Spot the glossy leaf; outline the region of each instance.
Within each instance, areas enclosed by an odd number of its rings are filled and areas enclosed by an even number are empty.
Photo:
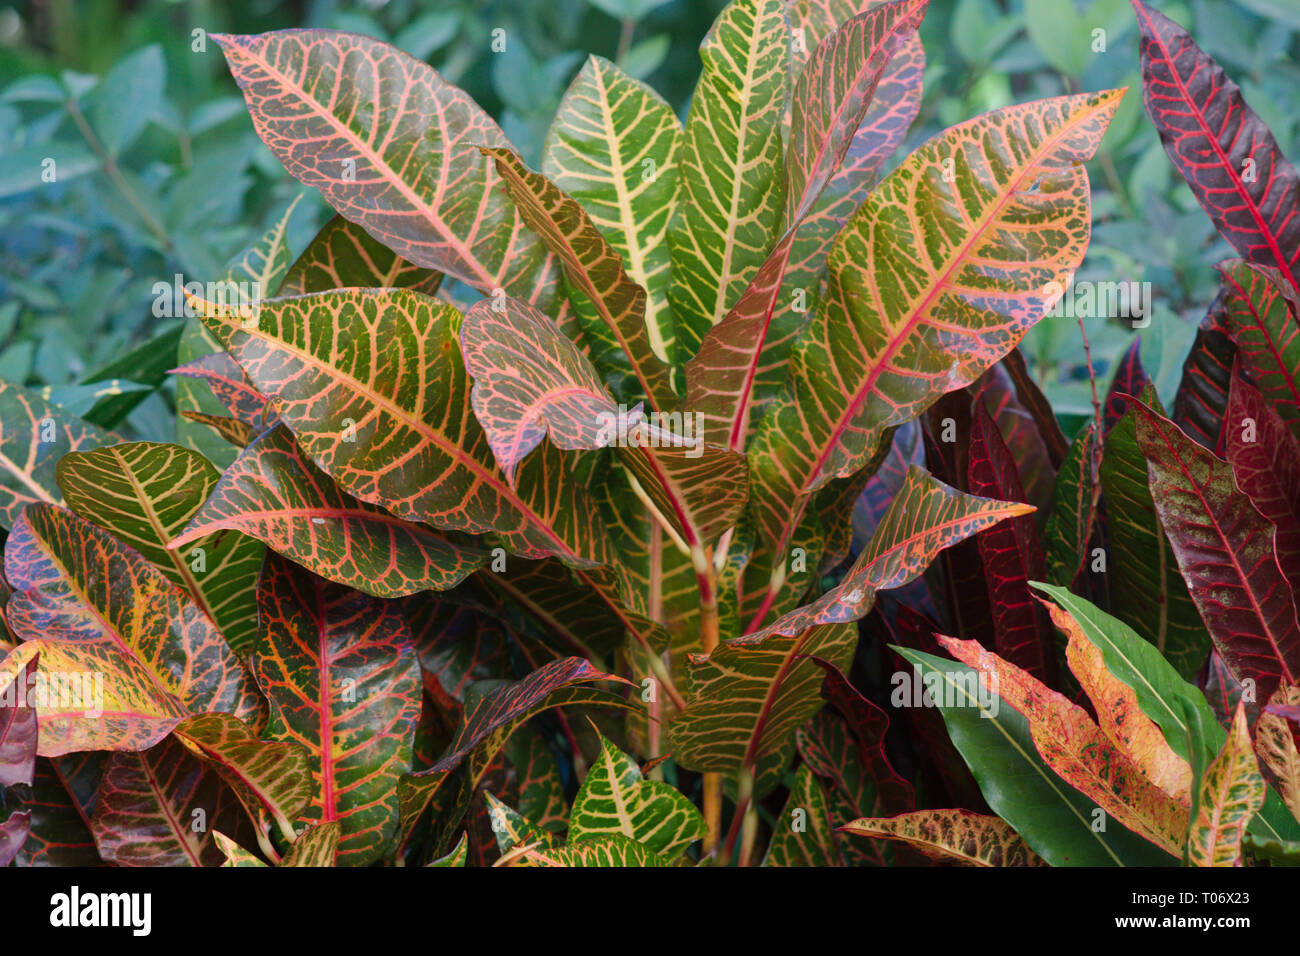
[[[254,592],[264,550],[256,541],[242,535],[192,536],[183,551],[166,547],[198,512],[217,484],[218,472],[198,452],[176,445],[136,441],[63,456],[57,467],[57,480],[70,509],[112,533],[118,540],[136,550],[173,583],[185,591],[214,623],[234,650],[244,651],[251,647],[257,631],[257,610]]]
[[[1013,348],[1050,305],[1050,282],[1060,283],[1080,262],[1088,240],[1089,186],[1082,163],[1094,153],[1121,95],[1113,91],[1004,108],[953,128],[918,149],[876,189],[843,229],[829,256],[830,285],[827,299],[802,335],[792,358],[790,384],[767,412],[750,453],[759,524],[765,540],[782,553],[811,493],[835,477],[850,474],[872,457],[885,429],[913,418],[946,392],[970,383]],[[1017,237],[1028,229],[1045,239],[1031,249]],[[994,153],[982,146],[990,140],[1000,144]],[[925,232],[915,214],[925,209]]]
[[[514,858],[511,865],[554,867],[663,867],[671,864],[641,844],[620,835],[608,835],[577,843],[570,843],[560,847],[533,846]]]
[[[268,406],[267,398],[256,390],[235,361],[228,353],[219,351],[202,357],[172,370],[173,374],[205,382],[215,396],[234,418],[259,432],[274,422],[275,416]],[[189,412],[188,417],[192,417],[200,412]]]
[[[1137,440],[1149,466],[1151,494],[1174,553],[1216,647],[1237,679],[1255,678],[1260,695],[1271,695],[1281,679],[1293,684],[1300,673],[1300,626],[1291,589],[1272,556],[1272,527],[1234,486],[1230,468],[1146,405],[1135,401]]]
[[[655,853],[671,858],[705,835],[706,829],[704,818],[689,800],[666,783],[645,779],[635,761],[602,736],[599,755],[589,770],[575,798],[570,816],[568,838],[572,843],[616,832],[643,844]]]
[[[1300,301],[1278,271],[1236,260],[1230,260],[1219,265],[1222,284],[1222,299],[1225,329],[1237,346],[1237,359],[1278,414],[1295,430],[1300,427]]]
[[[393,47],[360,35],[321,30],[287,30],[253,36],[214,35],[247,102],[256,131],[293,176],[321,193],[336,210],[406,261],[450,275],[487,294],[497,288],[530,299],[536,287],[548,299],[554,282],[537,280],[547,256],[536,238],[521,227],[513,208],[494,189],[497,177],[475,147],[508,145],[497,124],[463,91],[443,80],[432,68]],[[355,121],[360,113],[370,118],[365,124]]]
[[[1292,286],[1300,292],[1300,221],[1293,215],[1300,204],[1300,180],[1266,125],[1247,105],[1239,89],[1216,62],[1198,46],[1181,27],[1140,0],[1133,0],[1140,31],[1144,102],[1174,166],[1180,171],[1225,240],[1250,261],[1283,270]]]
[[[398,607],[322,580],[272,555],[268,555],[258,594],[265,634],[254,650],[252,666],[271,706],[266,738],[300,744],[309,755],[313,785],[312,802],[294,821],[308,823],[340,822],[339,857],[354,866],[379,860],[391,847],[398,823],[397,781],[410,767],[412,741],[420,710],[420,675],[409,632]]]
[[[1033,852],[1016,831],[1000,818],[960,809],[915,811],[890,818],[862,818],[842,828],[846,832],[862,836],[882,838],[902,842],[919,850],[928,857],[939,862],[985,867],[1028,866],[1045,866],[1044,861]]]
[[[828,810],[828,801],[825,791],[815,775],[807,766],[801,766],[796,772],[786,805],[779,816],[762,866],[772,867],[808,866],[813,867],[843,865],[838,850]]]
[[[198,512],[169,540],[174,553],[188,552],[191,544],[228,529],[254,537],[317,575],[377,597],[395,598],[430,589],[445,590],[456,585],[484,563],[484,553],[452,543],[419,525],[396,518],[343,492],[335,482],[304,458],[287,429],[281,424],[261,435],[223,474]]]
[[[542,171],[558,188],[576,200],[622,259],[629,279],[645,291],[645,328],[651,350],[661,361],[670,362],[676,353],[676,328],[668,305],[669,261],[667,230],[676,208],[680,189],[679,166],[682,127],[673,110],[653,89],[634,79],[604,58],[590,55],[562,98],[545,141]]]
[[[1058,474],[1053,491],[1050,510],[1043,533],[1046,578],[1052,583],[1068,587],[1072,585],[1086,564],[1097,504],[1095,469],[1099,456],[1095,422],[1087,422],[1077,435]]]

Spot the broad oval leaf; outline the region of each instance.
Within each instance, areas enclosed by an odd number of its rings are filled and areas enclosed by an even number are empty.
[[[885,429],[915,417],[948,391],[967,385],[1013,348],[1051,304],[1055,293],[1081,261],[1090,234],[1089,187],[1083,164],[1095,151],[1123,92],[1109,91],[1006,107],[950,129],[912,153],[870,196],[840,233],[829,256],[830,283],[827,299],[801,336],[792,359],[789,386],[767,411],[750,452],[759,525],[767,543],[783,554],[810,494],[834,478],[850,475],[870,459]]]
[[[445,590],[455,586],[484,563],[485,553],[453,544],[422,526],[393,517],[377,507],[355,499],[303,457],[287,428],[279,424],[254,441],[223,474],[204,504],[169,542],[173,555],[189,550],[191,543],[232,529],[255,538],[321,577],[382,598],[401,597],[428,589]]]
[[[320,231],[289,269],[278,289],[278,295],[295,295],[346,288],[408,288],[432,296],[442,283],[441,273],[420,267],[404,260],[356,224],[341,216],[334,216]]]

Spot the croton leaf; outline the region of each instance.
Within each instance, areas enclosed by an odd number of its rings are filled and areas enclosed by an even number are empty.
[[[688,405],[699,414],[705,439],[740,452],[744,448],[755,382],[763,356],[768,329],[776,312],[788,263],[802,222],[814,207],[827,184],[839,170],[873,102],[875,91],[895,50],[917,29],[929,0],[906,0],[877,7],[844,23],[818,47],[801,72],[793,89],[791,134],[786,155],[785,232],[727,314],[707,332],[697,354],[686,366]]]
[[[622,259],[629,279],[645,290],[645,325],[651,351],[665,363],[675,357],[676,328],[668,306],[669,262],[667,230],[676,208],[680,187],[678,163],[682,129],[673,109],[654,90],[634,79],[603,57],[590,56],[561,99],[544,145],[543,171],[558,188],[578,202]]]
[[[1244,706],[1239,703],[1233,722],[1222,749],[1206,768],[1199,782],[1198,796],[1187,834],[1187,856],[1189,864],[1203,867],[1240,865],[1242,838],[1251,819],[1264,805],[1266,786],[1254,753]]]
[[[176,445],[136,441],[65,455],[57,465],[57,480],[70,509],[112,533],[119,541],[132,547],[186,593],[213,622],[237,652],[249,649],[257,632],[256,582],[265,549],[256,541],[241,534],[190,536],[183,551],[166,547],[202,507],[219,479],[216,469],[198,452]]]
[[[1052,583],[1070,587],[1081,573],[1087,561],[1089,543],[1096,515],[1097,499],[1095,470],[1099,457],[1095,422],[1089,421],[1082,428],[1072,444],[1058,474],[1053,491],[1050,510],[1044,530],[1046,578]]]
[[[1029,722],[1032,740],[1041,757],[1060,777],[1096,803],[1111,818],[1175,856],[1182,851],[1189,811],[1153,784],[1127,754],[1108,739],[1083,708],[1038,682],[1031,675],[971,642],[939,637],[940,643],[959,660],[976,670],[990,692],[998,694],[1003,704],[1018,710]]]
[[[985,573],[995,637],[995,648],[1000,656],[1046,681],[1054,679],[1055,663],[1042,614],[1030,591],[1029,581],[1043,578],[1045,561],[1033,515],[1026,512],[982,530],[975,538]],[[974,401],[971,442],[967,457],[967,491],[974,495],[997,500],[1023,502],[1027,500],[1014,460],[983,401]]]
[[[7,530],[15,525],[23,508],[32,502],[63,503],[55,475],[57,462],[68,452],[110,444],[119,440],[109,432],[84,422],[38,396],[34,391],[0,380],[0,524]]]
[[[791,360],[790,384],[767,412],[750,453],[754,498],[762,536],[782,554],[811,493],[835,477],[850,475],[870,459],[886,428],[916,417],[944,393],[971,383],[1012,348],[1051,304],[1052,283],[1062,283],[1081,261],[1089,235],[1089,184],[1082,163],[1094,153],[1119,101],[1121,90],[1009,106],[950,129],[914,152],[868,197],[837,238],[828,259],[830,278],[828,297],[801,336]],[[1028,245],[1019,237],[1031,230],[1042,242]],[[907,210],[927,209],[924,225]],[[1000,143],[996,152],[985,149],[988,141]]]
[[[609,354],[622,355],[644,394],[657,409],[669,410],[676,403],[667,365],[653,351],[645,318],[646,291],[625,272],[622,259],[580,204],[543,176],[528,169],[511,149],[484,147],[483,152],[494,160],[507,192],[523,218],[562,263],[569,288],[581,294],[576,309],[580,320],[591,311],[596,319],[584,324],[584,336],[588,342],[601,343],[595,356],[596,365],[618,364]]]
[[[1300,688],[1295,685],[1283,685],[1276,691],[1255,724],[1255,751],[1267,775],[1276,786],[1281,799],[1296,819],[1300,821],[1300,753],[1291,723],[1285,713],[1288,708],[1295,714],[1300,703]]]
[[[264,542],[272,549],[326,579],[383,598],[399,597],[430,589],[445,590],[456,585],[484,563],[486,553],[454,544],[422,526],[391,516],[378,507],[354,499],[302,455],[287,428],[278,424],[252,443],[223,474],[200,509],[169,543],[173,549],[188,549],[191,543],[231,528]]]
[[[1191,584],[1190,591],[1215,645],[1237,679],[1254,678],[1260,695],[1271,695],[1281,680],[1294,684],[1300,674],[1300,633],[1294,597],[1272,553],[1272,526],[1235,487],[1230,467],[1191,439],[1161,415],[1135,399],[1137,440],[1148,463],[1151,494],[1181,571]]]
[[[991,810],[1012,826],[1038,855],[1053,866],[1173,865],[1171,855],[1123,826],[1098,829],[1093,824],[1098,802],[1064,782],[1039,755],[1027,718],[980,682],[979,674],[965,665],[907,648],[895,648],[915,669],[913,675],[939,709],[953,743],[969,765]]]
[[[224,867],[265,867],[267,864],[255,854],[245,849],[232,839],[221,832],[213,830],[212,838],[225,858],[220,865]]]
[[[1237,260],[1229,260],[1219,265],[1222,287],[1223,318],[1226,330],[1237,347],[1237,358],[1250,377],[1279,415],[1294,429],[1300,429],[1300,302],[1279,271]]]
[[[840,828],[845,832],[863,836],[899,841],[915,848],[938,862],[983,867],[1043,866],[1044,862],[1007,823],[998,817],[960,809],[922,810],[887,818],[862,818]]]
[[[259,430],[234,417],[216,415],[186,409],[180,412],[180,416],[186,421],[200,424],[209,428],[225,442],[235,448],[244,448],[253,441]]]
[[[604,539],[580,486],[541,453],[529,458],[513,487],[495,466],[489,446],[470,408],[469,384],[457,343],[461,315],[452,307],[408,290],[345,290],[263,302],[255,321],[204,302],[204,317],[260,391],[275,399],[277,412],[293,432],[302,451],[354,497],[383,507],[400,518],[473,533],[500,533],[525,556],[557,554],[577,564],[602,563]],[[323,327],[330,335],[312,334]]]
[[[1248,497],[1255,508],[1272,526],[1273,552],[1279,567],[1295,593],[1300,593],[1300,442],[1279,416],[1276,410],[1255,387],[1235,373],[1231,380],[1224,432],[1225,450],[1237,488]]]
[[[494,189],[496,176],[476,146],[508,146],[498,126],[466,93],[443,80],[433,69],[396,48],[364,36],[324,30],[287,30],[253,36],[214,35],[246,100],[255,129],[292,176],[319,191],[335,209],[406,261],[455,277],[484,293],[499,288],[528,299],[537,287],[549,298],[555,278],[538,283],[547,255],[535,236],[522,228],[512,206]],[[370,118],[358,124],[359,113]]]
[[[515,728],[537,714],[549,709],[568,705],[581,706],[627,707],[622,697],[597,687],[585,686],[597,681],[628,683],[621,678],[601,671],[582,658],[568,657],[550,661],[520,680],[493,688],[467,707],[455,737],[437,762],[427,770],[402,777],[400,788],[403,828],[409,830],[449,775],[468,760],[469,764],[464,793],[471,793]]]
[[[621,458],[640,480],[646,493],[690,549],[700,549],[736,520],[747,498],[747,465],[742,455],[702,444],[701,435],[682,435],[624,412],[612,399],[589,362],[555,324],[526,303],[508,298],[500,309],[486,299],[468,310],[460,333],[466,366],[474,381],[472,396],[474,411],[507,478],[513,481],[517,464],[548,434],[555,447],[571,450],[618,446]]]
[[[557,837],[506,804],[490,793],[485,793],[489,817],[499,850],[504,854],[521,845],[539,845],[543,847],[551,847],[561,845]]]
[[[170,736],[142,753],[113,753],[105,772],[90,825],[103,859],[122,866],[220,866],[225,856],[211,835],[214,828],[230,834],[239,825],[242,810],[219,776],[187,751],[175,738]]]
[[[1211,641],[1172,551],[1167,528],[1162,526],[1149,483],[1147,463],[1137,439],[1137,411],[1129,407],[1105,437],[1099,474],[1106,511],[1106,568],[1114,614],[1153,643],[1188,680],[1201,668]],[[1154,390],[1149,385],[1142,397],[1154,408],[1159,408]]]
[[[14,801],[18,811],[30,813],[30,823],[27,836],[15,859],[18,866],[63,866],[86,867],[104,865],[90,831],[88,816],[73,798],[56,765],[64,761],[37,757],[31,791]],[[14,790],[5,796],[18,795]]]
[[[1300,224],[1293,212],[1300,204],[1300,180],[1265,123],[1247,106],[1239,88],[1181,27],[1140,0],[1132,0],[1141,32],[1141,62],[1145,106],[1174,165],[1181,172],[1222,235],[1244,258],[1282,270],[1293,287],[1300,291]]]
[[[255,389],[233,358],[223,350],[200,357],[172,370],[172,374],[205,382],[214,395],[235,419],[260,432],[275,420],[274,413],[269,409],[267,398]],[[194,416],[203,413],[190,411],[187,416],[194,420]]]
[[[297,742],[309,753],[313,786],[312,801],[294,822],[316,823],[338,821],[342,826],[338,855],[352,865],[364,865],[384,856],[396,834],[398,818],[397,781],[410,767],[412,740],[420,712],[421,681],[410,633],[398,607],[321,579],[269,553],[258,589],[264,634],[254,649],[252,665],[270,704],[270,719],[265,735],[270,740]]]
[[[1173,421],[1203,447],[1217,452],[1227,402],[1230,374],[1237,348],[1228,335],[1225,302],[1226,295],[1222,287],[1197,330],[1184,364],[1173,408]]]
[[[5,543],[5,573],[14,591],[5,609],[7,623],[24,642],[0,664],[0,682],[13,674],[39,652],[38,674],[46,681],[67,682],[69,693],[48,694],[37,702],[41,755],[54,756],[80,750],[140,750],[153,744],[188,713],[219,711],[247,717],[257,714],[262,704],[252,680],[208,617],[184,594],[136,552],[93,524],[52,505],[38,504],[27,507]]]
[[[277,291],[278,295],[297,295],[343,288],[408,288],[432,296],[441,284],[443,274],[408,263],[355,223],[340,215],[329,220],[290,267]]]
[[[810,656],[822,657],[844,670],[856,643],[856,622],[873,608],[877,591],[902,586],[920,575],[941,550],[1003,519],[1031,511],[1030,506],[965,496],[912,466],[903,487],[866,548],[841,583],[809,605],[795,609],[763,629],[722,643],[711,655],[690,657],[687,710],[670,725],[670,749],[679,763],[691,769],[707,771],[753,767],[761,756],[790,753],[794,731],[820,707],[821,671]]]
[[[672,273],[669,295],[678,327],[678,362],[685,362],[695,354],[706,331],[722,319],[760,267],[777,235],[784,207],[781,124],[787,96],[789,41],[782,0],[733,0],[721,12],[700,46],[702,72],[691,100],[680,157],[681,201],[668,233]]]
[[[9,677],[0,677],[0,787],[9,787],[19,784],[32,785],[37,749],[38,721],[36,710],[29,703],[29,692],[36,672],[39,652],[31,657]]]
[[[247,724],[228,714],[202,714],[187,718],[173,730],[173,738],[221,776],[255,822],[265,814],[269,815],[269,822],[277,823],[286,839],[292,840],[296,835],[292,822],[308,804],[313,793],[308,751],[294,743],[261,740]]]
[[[346,824],[342,821],[327,821],[306,828],[290,848],[279,865],[285,867],[332,867],[336,865],[340,855],[347,850],[344,841]]]
[[[797,770],[784,808],[778,818],[762,865],[777,867],[802,866],[814,867],[843,865],[830,818],[826,792],[817,777],[806,764]]]
[[[0,868],[8,867],[23,847],[30,833],[31,819],[31,811],[19,810],[11,813],[0,825]]]
[[[571,843],[558,847],[532,846],[520,852],[510,860],[510,865],[550,867],[659,867],[670,866],[669,862],[642,844],[618,834],[598,837],[578,843]]]
[[[432,867],[463,868],[468,857],[468,838],[463,834],[461,839],[453,850],[444,856],[430,862],[428,866]]]
[[[600,753],[588,771],[575,799],[570,815],[568,837],[572,843],[607,834],[619,833],[643,844],[656,853],[671,858],[705,835],[706,827],[703,816],[687,798],[666,783],[645,779],[635,761],[602,736],[600,740]]]

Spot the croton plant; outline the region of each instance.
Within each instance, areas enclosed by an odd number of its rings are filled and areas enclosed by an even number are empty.
[[[732,0],[702,43],[702,72],[683,123],[656,92],[598,56],[588,59],[563,97],[535,171],[465,93],[399,50],[362,36],[318,30],[216,36],[261,138],[290,172],[338,213],[296,257],[284,222],[221,275],[172,290],[190,316],[176,372],[178,443],[133,442],[118,434],[128,406],[110,395],[82,419],[17,385],[0,385],[5,652],[0,668],[0,863],[155,865],[1230,865],[1300,861],[1300,182],[1239,89],[1178,25],[1137,0],[1144,102],[1173,162],[1233,249],[1167,415],[1132,348],[1082,431],[1068,440],[1016,348],[1062,297],[1089,246],[1089,164],[1125,90],[1087,92],[1005,107],[950,128],[898,159],[922,98],[924,0]]]

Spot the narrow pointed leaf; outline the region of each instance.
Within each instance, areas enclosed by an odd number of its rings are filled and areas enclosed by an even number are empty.
[[[234,418],[259,431],[275,421],[275,416],[268,406],[268,399],[255,389],[233,358],[227,352],[214,352],[172,370],[173,374],[205,382],[215,396]],[[189,417],[203,413],[190,411]]]
[[[265,737],[300,744],[309,754],[313,787],[312,801],[294,822],[319,823],[339,822],[342,826],[338,855],[352,865],[364,865],[381,858],[391,845],[398,825],[397,781],[410,767],[412,741],[420,710],[420,677],[410,633],[397,607],[322,580],[270,554],[258,589],[265,633],[254,651],[253,666],[272,710]]]
[[[835,839],[835,834],[829,817],[827,796],[819,780],[807,766],[801,766],[796,773],[785,807],[778,817],[774,832],[762,865],[769,867],[822,867],[843,865]]]
[[[1061,282],[1081,261],[1089,236],[1089,185],[1082,163],[1095,152],[1122,93],[1110,92],[1045,100],[998,110],[948,130],[913,153],[871,195],[840,233],[829,257],[830,286],[827,298],[804,332],[792,358],[790,385],[767,411],[750,454],[759,524],[765,540],[782,553],[811,493],[835,477],[849,475],[871,458],[886,428],[914,418],[945,393],[970,383],[1008,352],[1047,310],[1051,282]],[[1029,245],[1020,237],[1028,231],[1043,239]],[[992,153],[984,145],[990,141],[1000,144]],[[925,209],[924,224],[914,216]]]
[[[987,867],[1044,866],[1044,862],[1007,823],[997,817],[959,809],[947,810],[923,810],[887,818],[862,818],[842,828],[847,833],[899,841],[915,848],[938,862]]]
[[[1182,433],[1174,424],[1136,400],[1137,440],[1149,465],[1151,493],[1182,573],[1192,584],[1190,591],[1214,643],[1236,678],[1254,677],[1260,695],[1271,695],[1281,680],[1293,684],[1300,673],[1300,633],[1294,597],[1272,554],[1272,527],[1234,486],[1230,467]]]
[[[1156,787],[1125,753],[1108,740],[1084,709],[1036,681],[1032,676],[972,643],[940,636],[939,641],[956,658],[976,670],[987,686],[1028,720],[1033,741],[1041,757],[1061,778],[1093,801],[1114,820],[1173,855],[1180,854],[1189,810]]]
[[[1172,420],[1191,437],[1204,447],[1217,453],[1220,446],[1220,434],[1227,403],[1230,375],[1237,349],[1228,333],[1224,302],[1226,295],[1222,287],[1197,330],[1182,369],[1182,373],[1173,408]]]
[[[419,525],[393,517],[379,508],[356,500],[302,456],[289,431],[281,424],[268,431],[243,452],[221,477],[204,504],[170,543],[177,553],[188,552],[191,543],[225,530],[236,530],[256,539],[320,576],[382,598],[400,597],[429,589],[444,590],[452,588],[484,563],[483,552],[457,546]]]
[[[630,77],[608,60],[591,55],[562,98],[544,147],[542,172],[561,190],[577,201],[622,259],[629,279],[646,291],[645,323],[650,349],[665,363],[675,356],[676,328],[668,306],[669,262],[667,231],[678,202],[681,125],[671,107],[653,89]]]
[[[1225,328],[1237,347],[1237,358],[1255,384],[1280,416],[1295,430],[1300,429],[1300,301],[1278,271],[1236,260],[1230,260],[1219,265]]]
[[[1243,705],[1239,704],[1229,733],[1221,751],[1207,767],[1201,780],[1196,810],[1187,833],[1188,862],[1195,866],[1241,866],[1241,843],[1249,822],[1264,804],[1266,786],[1254,753]]]
[[[503,148],[484,148],[484,153],[493,159],[507,191],[522,217],[563,265],[568,285],[581,293],[581,301],[575,306],[579,319],[590,310],[604,327],[598,330],[591,321],[584,326],[584,334],[592,341],[607,343],[595,357],[598,366],[622,363],[615,357],[620,350],[642,390],[656,408],[668,410],[676,403],[667,366],[653,351],[645,318],[646,292],[625,272],[622,260],[580,204],[543,176],[528,169],[513,151]]]
[[[1074,440],[1058,474],[1053,491],[1050,510],[1044,530],[1046,578],[1052,583],[1068,587],[1078,578],[1087,560],[1089,543],[1096,515],[1097,496],[1094,469],[1099,457],[1095,422],[1087,422]]]
[[[694,355],[706,331],[722,319],[757,272],[777,236],[784,207],[781,129],[789,68],[788,37],[782,0],[732,0],[718,17],[700,47],[703,70],[691,100],[680,160],[682,195],[677,215],[669,229],[672,278],[669,295],[678,325],[678,362],[684,362]]]
[[[1300,222],[1293,213],[1300,204],[1300,180],[1266,125],[1247,105],[1238,87],[1180,26],[1140,0],[1132,0],[1140,30],[1144,104],[1175,167],[1180,171],[1225,240],[1248,260],[1283,270],[1292,286],[1300,292]]]

